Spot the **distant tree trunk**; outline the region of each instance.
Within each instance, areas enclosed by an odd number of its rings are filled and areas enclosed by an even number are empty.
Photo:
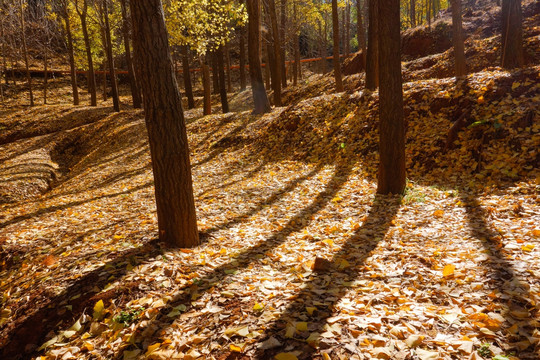
[[[77,77],[75,65],[75,61],[73,43],[71,28],[68,10],[68,0],[62,0],[62,16],[64,20],[67,42],[69,58],[70,69],[72,90],[73,94],[73,105],[79,105],[79,96],[77,82]]]
[[[426,0],[426,5],[427,11],[426,9],[426,14],[428,25],[428,29],[431,30],[431,11],[432,1],[430,0]]]
[[[501,13],[502,19],[502,51],[501,62],[503,68],[510,69],[524,66],[522,18],[521,4],[521,0],[503,0]]]
[[[2,21],[0,21],[0,36],[2,40],[2,47],[1,45],[2,50],[2,54],[3,72],[4,80],[6,85],[9,85],[8,79],[7,68],[7,55],[6,44],[7,40],[5,36],[4,29],[4,25]]]
[[[245,49],[245,27],[242,27],[238,29],[239,35],[239,53],[240,51],[239,58],[239,62],[240,70],[239,68],[240,80],[240,86],[241,90],[245,90],[246,88],[246,71],[245,66],[246,68]]]
[[[220,93],[220,97],[222,106],[222,113],[229,113],[229,107],[227,98],[226,81],[224,67],[224,62],[223,45],[220,45],[213,55],[217,58],[218,73],[218,77]]]
[[[344,23],[345,28],[345,32],[344,36],[345,40],[344,42],[345,50],[345,55],[348,56],[350,55],[350,3],[348,2],[346,3],[345,14],[345,25]]]
[[[333,34],[333,54],[334,76],[336,84],[336,92],[343,92],[343,86],[341,74],[340,54],[339,49],[339,20],[338,13],[337,0],[332,0],[332,12]]]
[[[211,60],[212,76],[212,89],[213,89],[212,93],[215,94],[219,94],[219,78],[218,69],[217,58],[215,54],[215,51],[213,51],[212,50],[210,62]]]
[[[159,233],[159,238],[170,246],[191,247],[198,245],[199,241],[192,183],[192,178],[188,144],[181,99],[173,69],[161,0],[131,0],[131,6],[134,30],[134,44],[140,68],[139,75],[143,84],[143,94],[146,125],[148,131],[154,177]]]
[[[275,5],[275,0],[266,0],[265,3],[267,12],[269,16],[272,32],[273,55],[274,61],[277,65],[275,67],[275,71],[276,77],[279,81],[272,81],[274,104],[276,106],[281,106],[281,66],[279,65],[281,62],[281,46],[280,39],[279,30]]]
[[[410,0],[410,10],[409,17],[411,25],[411,27],[416,27],[416,0]]]
[[[27,83],[29,93],[30,101],[30,106],[34,106],[34,101],[32,85],[32,79],[30,74],[29,67],[28,53],[26,39],[26,33],[25,35],[26,29],[24,15],[24,4],[23,0],[20,0],[20,15],[21,35],[23,47],[23,53],[25,64]]]
[[[46,106],[47,102],[48,82],[48,62],[47,49],[43,49],[44,72],[44,76],[43,91],[43,102]]]
[[[264,73],[265,87],[268,91],[271,90],[270,81],[270,63],[267,50],[269,46],[265,46],[261,52],[263,53],[264,59]],[[261,43],[265,43],[266,45],[267,41],[263,39],[262,39]]]
[[[321,66],[321,70],[322,74],[326,74],[327,70],[327,61],[326,56],[327,58],[326,51],[326,31],[325,26],[323,30],[323,26],[319,20],[318,26],[319,24],[320,45]]]
[[[188,108],[191,109],[195,108],[194,96],[193,95],[193,90],[190,73],[189,60],[189,49],[188,45],[184,45],[181,47],[182,55],[182,64],[183,70],[182,68],[184,82],[184,86],[186,95],[188,102]]]
[[[248,52],[249,70],[254,106],[253,114],[261,114],[269,112],[271,110],[268,98],[264,87],[259,52],[260,54],[260,0],[247,0],[248,24]]]
[[[405,131],[403,115],[403,101],[401,67],[400,36],[400,0],[379,0],[378,5],[380,82],[379,97],[379,152],[380,156],[377,192],[381,194],[402,194],[405,188],[406,175],[405,160]]]
[[[231,70],[230,49],[229,44],[230,43],[226,42],[225,47],[225,67],[227,86],[227,92],[231,92],[233,91],[232,87]]]
[[[280,59],[281,75],[282,87],[285,88],[287,87],[287,81],[286,60],[286,46],[287,40],[286,42],[287,35],[286,31],[287,23],[287,17],[286,4],[287,0],[281,0],[280,5],[280,42],[281,48]]]
[[[278,79],[278,74],[277,67],[279,66],[276,62],[275,54],[274,51],[273,44],[270,40],[269,42],[266,42],[267,47],[266,51],[268,62],[267,61],[267,66],[270,71],[271,82],[271,86],[274,93],[275,95],[276,83],[280,84],[281,79],[279,77]],[[276,105],[275,102],[275,96],[274,99],[274,105]]]
[[[113,107],[116,112],[120,112],[120,106],[118,89],[115,71],[114,65],[114,61],[112,49],[111,33],[109,21],[108,0],[103,0],[102,6],[102,14],[104,22],[104,26],[105,38],[106,43],[104,45],[106,53],[107,60],[111,85],[113,103]]]
[[[122,15],[122,30],[124,47],[129,80],[132,97],[133,105],[134,108],[142,108],[142,103],[141,92],[138,84],[131,53],[130,45],[129,24],[130,24],[127,11],[127,5],[126,0],[120,0]]]
[[[359,48],[362,52],[363,62],[365,65],[366,61],[366,47],[365,30],[363,21],[361,4],[360,0],[356,0],[357,10],[357,41],[358,39]]]
[[[293,38],[294,46],[294,52],[293,75],[293,85],[296,86],[298,82],[299,75],[301,63],[300,62],[300,57],[299,40],[298,31],[299,30],[295,29]],[[293,13],[294,21],[295,25],[298,24],[297,11],[297,3],[293,1]]]
[[[88,87],[91,99],[90,100],[90,106],[97,106],[97,95],[96,82],[92,56],[90,40],[88,32],[87,21],[87,9],[88,7],[87,0],[83,0],[82,5],[82,10],[79,6],[79,2],[75,2],[75,7],[80,19],[81,23],[81,27],[83,34],[84,41],[88,67],[87,77],[88,81]]]
[[[461,0],[451,0],[452,14],[453,40],[456,76],[463,76],[467,74],[465,53],[464,52],[464,42],[462,30]]]
[[[207,63],[207,59],[209,54],[203,58],[201,58],[202,73],[203,83],[203,95],[204,93],[203,102],[203,115],[209,115],[212,113],[211,96],[212,96],[211,87],[210,68]]]
[[[379,85],[379,38],[378,13],[377,4],[377,0],[369,0],[369,14],[368,37],[368,44],[366,58],[366,74],[365,87],[369,90],[375,90]]]

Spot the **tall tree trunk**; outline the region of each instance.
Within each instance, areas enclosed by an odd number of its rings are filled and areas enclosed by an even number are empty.
[[[186,95],[188,102],[188,108],[191,109],[195,108],[195,105],[193,93],[193,89],[191,79],[189,63],[189,49],[188,45],[184,45],[181,47],[182,55],[182,61],[184,85]]]
[[[73,97],[73,105],[79,105],[79,96],[77,82],[77,77],[75,65],[74,50],[73,43],[72,34],[69,16],[68,9],[68,0],[63,0],[62,4],[63,8],[63,14],[62,14],[64,21],[67,40],[69,58],[71,81]]]
[[[218,73],[218,77],[220,93],[220,97],[222,106],[222,113],[229,113],[229,107],[227,99],[226,81],[224,67],[224,62],[223,45],[220,45],[216,51],[215,51],[214,55],[217,59]]]
[[[320,45],[321,67],[321,72],[322,74],[326,74],[327,70],[327,61],[326,56],[327,58],[326,51],[327,50],[326,43],[326,27],[327,26],[323,27],[320,21],[319,22],[319,29]]]
[[[293,38],[294,46],[294,52],[293,75],[293,85],[296,86],[298,82],[299,73],[301,64],[300,63],[300,57],[299,40],[298,29],[295,29]],[[298,23],[297,7],[297,3],[293,1],[293,11],[294,23],[296,27]]]
[[[269,70],[271,79],[271,86],[274,93],[275,95],[276,83],[280,85],[281,80],[282,79],[278,78],[278,74],[277,67],[280,66],[276,63],[275,52],[274,54],[273,43],[270,41],[266,43],[267,45],[267,51],[266,51],[268,62],[267,61],[267,66]],[[274,98],[274,105],[278,106],[275,103],[275,96]]]
[[[23,47],[23,53],[25,64],[27,83],[29,93],[30,101],[30,106],[34,106],[34,101],[32,85],[32,79],[30,74],[29,67],[28,53],[26,39],[26,28],[24,16],[24,4],[23,0],[20,0],[20,17],[21,35]]]
[[[265,88],[269,91],[271,90],[270,81],[270,63],[268,54],[267,50],[268,48],[269,47],[265,46],[262,52],[264,57],[264,72]],[[261,39],[261,43],[267,43],[267,41],[263,39]]]
[[[219,94],[219,78],[218,69],[217,58],[215,54],[215,51],[212,51],[211,55],[211,59],[212,75],[213,94]]]
[[[225,67],[227,86],[227,92],[232,92],[233,90],[232,85],[231,72],[231,68],[230,49],[229,42],[225,42]]]
[[[345,47],[345,55],[348,56],[350,55],[350,3],[348,2],[346,3],[345,14],[345,25],[344,23],[345,29],[345,39],[344,43]]]
[[[416,27],[416,0],[410,0],[410,10],[409,17],[411,25],[411,27]]]
[[[45,106],[47,103],[48,82],[48,57],[47,55],[48,51],[46,47],[45,49],[43,49],[44,72],[43,94],[43,102]]]
[[[340,54],[339,49],[339,20],[338,13],[337,0],[332,0],[332,12],[333,34],[333,42],[334,40],[333,48],[333,54],[334,76],[336,84],[336,92],[343,92],[343,86],[341,74]]]
[[[105,27],[105,38],[106,42],[105,46],[106,54],[108,65],[111,84],[113,103],[114,110],[119,113],[120,109],[120,106],[118,89],[117,82],[114,65],[114,61],[112,49],[111,33],[109,21],[108,0],[103,0],[103,4],[102,13],[103,18]]]
[[[209,54],[206,54],[205,58],[201,58],[202,73],[203,83],[203,95],[204,93],[203,102],[203,115],[210,115],[212,112],[211,96],[212,96],[211,88],[210,67],[207,62],[208,62],[208,58]]]
[[[368,37],[368,43],[366,61],[366,74],[365,87],[369,90],[375,90],[379,85],[379,36],[378,15],[377,0],[369,0],[369,14]]]
[[[287,42],[286,39],[287,35],[286,31],[287,23],[287,17],[286,4],[287,0],[281,0],[280,5],[280,42],[281,48],[280,59],[281,75],[282,87],[285,88],[287,87],[286,54],[286,46]]]
[[[148,131],[154,177],[159,233],[160,240],[172,246],[191,247],[199,244],[188,143],[180,94],[175,77],[167,38],[168,38],[161,1],[157,0],[131,0],[131,4],[134,32],[134,44],[140,68],[139,75],[143,84],[143,94],[146,125]]]
[[[379,97],[379,152],[380,156],[377,192],[381,194],[402,194],[405,188],[406,175],[405,160],[405,131],[403,115],[403,101],[401,67],[400,36],[400,0],[379,0],[378,5],[380,82]]]
[[[2,56],[3,72],[4,80],[6,85],[9,85],[8,79],[7,68],[7,54],[6,45],[7,39],[6,39],[3,21],[0,21],[0,35],[2,39],[2,47],[1,45],[2,51]]]
[[[366,59],[366,46],[365,31],[362,13],[362,9],[360,0],[356,0],[357,12],[357,38],[359,46],[359,48],[362,52],[363,62],[365,67]]]
[[[91,99],[90,100],[90,106],[97,106],[97,94],[95,74],[94,70],[92,54],[90,40],[88,32],[87,21],[87,9],[88,7],[87,0],[83,0],[82,9],[78,8],[78,2],[75,3],[77,12],[80,18],[84,41],[87,60],[88,68],[87,76],[88,82],[88,86]]]
[[[432,1],[430,0],[426,0],[426,5],[427,11],[426,9],[426,14],[428,25],[428,29],[431,30],[431,11]]]
[[[241,90],[245,90],[246,88],[246,71],[245,66],[246,68],[245,49],[245,27],[241,27],[238,31],[239,39],[239,53],[240,51],[239,58],[239,62],[240,70],[239,68],[240,82],[240,86]]]
[[[503,0],[501,13],[502,19],[502,51],[501,62],[503,68],[510,69],[524,66],[522,18],[521,0]]]
[[[132,59],[130,45],[129,24],[130,24],[127,12],[127,5],[126,0],[120,0],[122,15],[122,29],[123,41],[126,59],[126,63],[127,67],[131,93],[132,94],[133,108],[142,108],[142,101],[140,89],[138,86],[137,77],[134,69],[134,65]]]
[[[453,41],[454,52],[455,68],[456,76],[463,76],[467,74],[465,53],[464,52],[464,42],[462,30],[461,0],[451,0],[452,13]]]
[[[272,81],[274,104],[276,106],[281,106],[281,80],[282,76],[280,62],[281,64],[281,46],[280,39],[279,30],[275,5],[275,0],[266,0],[265,3],[267,12],[269,16],[272,32],[273,56],[276,64],[279,64],[275,67],[276,77],[279,81]]]
[[[249,70],[254,106],[253,114],[261,114],[269,112],[271,110],[268,98],[264,87],[260,59],[260,0],[247,0],[248,24],[248,52]]]

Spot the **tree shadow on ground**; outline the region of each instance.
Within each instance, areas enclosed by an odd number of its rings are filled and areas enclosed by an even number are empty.
[[[312,202],[296,214],[284,225],[282,229],[260,243],[245,250],[236,256],[234,262],[224,264],[203,275],[199,278],[196,286],[186,286],[180,289],[177,293],[160,312],[156,317],[136,330],[142,335],[132,347],[142,347],[143,343],[154,340],[162,331],[166,329],[176,320],[178,316],[167,316],[174,307],[184,303],[188,309],[191,307],[190,294],[196,288],[197,294],[203,294],[224,281],[229,276],[224,270],[240,270],[245,269],[251,264],[259,260],[258,256],[269,252],[285,242],[290,234],[300,231],[310,223],[311,218],[325,206],[337,193],[343,187],[352,171],[352,165],[346,162],[337,165],[334,174],[323,190],[316,196]],[[118,353],[116,359],[122,359],[123,355]]]
[[[0,332],[3,336],[0,341],[0,358],[5,359],[30,359],[34,350],[42,343],[49,332],[74,322],[87,308],[91,308],[97,301],[102,300],[107,303],[116,298],[119,292],[137,291],[138,284],[123,284],[120,289],[115,289],[95,294],[95,287],[101,288],[110,281],[112,277],[117,278],[125,275],[128,270],[125,262],[140,264],[162,252],[155,239],[137,248],[117,252],[112,256],[112,260],[73,281],[57,296],[51,290],[28,299],[27,303],[20,308],[21,315],[4,327]],[[71,311],[65,311],[65,306],[71,306]]]
[[[265,350],[259,349],[255,357],[261,359],[270,359],[278,352],[283,351],[283,347],[291,345],[296,349],[302,349],[302,358],[310,358],[311,354],[318,350],[308,345],[304,339],[293,339],[287,340],[284,335],[287,325],[293,325],[297,321],[307,321],[305,314],[305,307],[314,307],[318,309],[309,318],[309,332],[323,333],[328,319],[334,315],[334,307],[350,289],[351,283],[361,275],[360,271],[365,261],[376,247],[379,241],[383,239],[399,209],[401,201],[400,197],[386,196],[377,195],[373,200],[373,204],[364,222],[346,242],[319,271],[315,270],[309,278],[305,280],[303,288],[276,320],[267,327],[261,340],[271,337],[280,338],[285,345],[276,350]],[[316,303],[324,303],[324,308],[320,305],[316,307]]]

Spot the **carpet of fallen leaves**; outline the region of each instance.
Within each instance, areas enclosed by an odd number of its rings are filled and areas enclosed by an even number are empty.
[[[258,118],[245,111],[201,117],[200,110],[186,111],[191,149],[196,203],[202,245],[193,249],[168,249],[158,242],[151,167],[142,112],[125,106],[119,114],[109,107],[94,108],[59,104],[33,108],[17,107],[2,111],[0,149],[0,357],[47,359],[373,359],[539,359],[540,243],[540,121],[540,66],[509,72],[494,67],[458,80],[451,78],[416,81],[404,84],[407,129],[408,182],[405,196],[376,196],[378,94],[360,91],[361,76],[346,78],[350,91],[332,95],[332,79],[327,76],[316,79],[317,84],[289,90],[290,105]],[[453,122],[462,118],[467,123],[448,140]],[[245,105],[246,93],[239,93],[231,102]]]

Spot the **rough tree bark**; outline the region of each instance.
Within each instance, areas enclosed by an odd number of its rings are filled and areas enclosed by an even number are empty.
[[[87,77],[88,81],[88,88],[90,95],[90,106],[97,106],[97,94],[95,74],[93,65],[93,61],[87,23],[87,19],[88,5],[87,0],[82,0],[82,8],[79,7],[79,3],[77,0],[75,3],[75,9],[79,16],[81,24],[81,28],[83,33],[83,37],[84,41],[88,67]]]
[[[281,66],[279,65],[281,62],[281,46],[280,39],[279,30],[275,5],[275,0],[265,0],[266,9],[267,13],[270,19],[272,38],[273,50],[274,50],[273,54],[274,62],[278,65],[275,68],[275,75],[277,79],[281,79]],[[272,81],[274,104],[276,106],[281,106],[281,80],[277,81]]]
[[[379,108],[379,152],[380,156],[377,192],[381,194],[402,194],[405,188],[406,175],[405,162],[405,130],[403,114],[403,103],[400,44],[400,0],[378,0],[379,30],[379,64],[380,69]]]
[[[340,56],[339,35],[339,20],[338,13],[337,0],[332,0],[332,12],[333,34],[333,58],[334,76],[336,84],[336,92],[343,92],[343,86],[341,74]]]
[[[364,65],[366,62],[366,46],[365,31],[363,18],[362,13],[361,1],[357,0],[356,2],[357,10],[357,37],[359,48],[362,52],[362,54]]]
[[[369,90],[375,90],[379,85],[379,44],[378,13],[377,0],[369,0],[368,7],[369,16],[368,35],[368,44],[366,58],[366,74],[365,87]]]
[[[239,71],[240,81],[240,86],[241,90],[245,90],[246,88],[246,73],[245,69],[246,65],[245,52],[245,27],[241,27],[238,31],[239,41],[239,63],[240,67]]]
[[[229,113],[229,107],[227,98],[226,81],[224,67],[224,62],[223,45],[220,45],[216,51],[215,51],[214,55],[217,59],[217,67],[218,65],[217,71],[219,84],[219,88],[220,96],[222,107],[222,113]]]
[[[172,246],[191,247],[199,244],[188,143],[180,93],[178,89],[169,48],[167,31],[165,26],[163,8],[160,0],[130,0],[133,20],[135,53],[138,58],[139,75],[142,85],[146,125],[148,131],[154,177],[159,233],[160,240]]]
[[[410,0],[410,7],[409,20],[410,18],[411,27],[415,27],[416,25],[416,0]]]
[[[211,82],[210,67],[208,64],[208,57],[211,55],[207,53],[206,56],[202,57],[200,62],[201,62],[202,71],[203,89],[203,115],[210,115],[212,111],[211,98],[212,94],[211,87]]]
[[[451,0],[452,16],[452,23],[454,55],[456,76],[463,76],[467,74],[467,70],[466,61],[464,50],[464,43],[462,27],[461,0]]]
[[[126,63],[127,67],[131,93],[132,94],[133,108],[142,108],[142,101],[140,89],[138,85],[131,53],[130,45],[129,24],[129,20],[127,10],[127,5],[126,0],[120,0],[122,16],[122,29],[123,41],[126,59]]]
[[[280,40],[281,46],[280,59],[281,75],[282,87],[285,88],[287,87],[287,83],[286,58],[286,46],[287,42],[286,40],[287,36],[286,31],[287,23],[287,19],[286,4],[287,0],[281,0],[280,5]]]
[[[295,29],[293,38],[294,44],[294,52],[293,75],[293,85],[296,86],[298,82],[299,74],[301,70],[300,55],[299,40],[298,29]],[[293,13],[295,25],[296,27],[298,23],[297,4],[295,1],[293,4]]]
[[[254,114],[262,114],[270,111],[271,110],[268,98],[264,86],[260,58],[260,30],[260,0],[247,0],[248,24],[248,51],[249,71],[253,97],[254,105]]]
[[[509,69],[524,66],[523,45],[521,0],[503,0],[501,13],[502,19],[502,50],[501,63],[504,68]]]

